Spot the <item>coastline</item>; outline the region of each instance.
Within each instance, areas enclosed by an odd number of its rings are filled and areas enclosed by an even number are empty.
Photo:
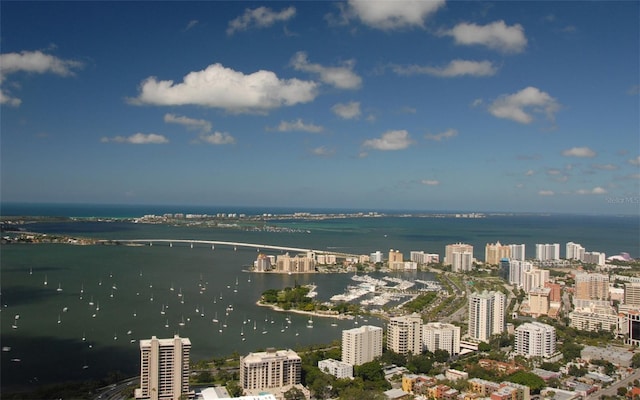
[[[292,309],[286,310],[278,306],[270,304],[261,303],[259,299],[255,304],[261,307],[266,307],[278,312],[289,312],[297,314],[315,316],[325,318],[332,318],[340,320],[351,320],[355,318],[355,317],[351,315],[337,314],[328,314],[322,313],[315,311],[307,311]]]

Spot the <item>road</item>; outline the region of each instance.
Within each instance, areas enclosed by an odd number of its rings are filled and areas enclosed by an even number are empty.
[[[129,378],[118,383],[110,385],[98,391],[98,393],[94,396],[94,400],[125,400],[128,398],[122,394],[125,390],[131,387],[131,386],[138,385],[140,381],[140,376]]]
[[[620,387],[626,387],[629,383],[634,381],[636,379],[640,379],[640,370],[635,370],[632,374],[625,378],[613,384],[607,388],[598,391],[588,396],[587,396],[585,400],[593,400],[600,399],[601,396],[617,396],[617,389]]]

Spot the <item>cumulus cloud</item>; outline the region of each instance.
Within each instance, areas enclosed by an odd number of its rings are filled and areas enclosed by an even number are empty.
[[[533,120],[532,112],[544,113],[549,120],[554,121],[555,113],[559,110],[560,105],[555,98],[551,97],[549,94],[538,89],[530,86],[516,93],[508,95],[502,95],[491,104],[488,109],[491,114],[499,118],[509,119],[524,124],[530,124]]]
[[[352,119],[357,118],[361,115],[360,104],[359,102],[350,102],[348,103],[339,103],[333,106],[331,109],[335,114],[344,119]]]
[[[173,123],[185,126],[188,130],[198,130],[207,133],[211,131],[212,127],[211,122],[201,119],[195,119],[184,116],[178,116],[174,114],[168,113],[164,115],[164,123]]]
[[[601,194],[605,194],[607,193],[606,189],[605,189],[601,187],[595,187],[595,188],[588,190],[590,189],[580,189],[576,191],[576,193],[582,195],[593,194],[597,195]]]
[[[424,74],[439,77],[447,77],[470,76],[479,77],[496,75],[497,69],[491,61],[473,61],[456,59],[451,61],[448,65],[441,67],[411,65],[407,66],[392,66],[392,70],[399,75],[420,75]]]
[[[243,31],[255,28],[266,28],[271,26],[277,22],[281,22],[286,21],[294,17],[296,13],[296,9],[292,6],[276,12],[267,7],[262,6],[254,9],[246,9],[242,15],[230,21],[226,33],[231,35],[238,31]]]
[[[356,89],[361,87],[362,81],[361,77],[352,71],[355,64],[354,60],[345,61],[343,66],[339,67],[327,67],[319,64],[309,63],[306,52],[297,52],[293,57],[290,64],[297,70],[317,74],[322,82],[333,86],[340,89]]]
[[[568,157],[595,157],[596,155],[595,151],[594,151],[587,147],[573,147],[562,152],[562,155]]]
[[[317,86],[316,82],[293,79],[279,79],[274,72],[262,70],[247,75],[216,63],[203,70],[191,72],[184,77],[182,83],[175,83],[171,80],[158,80],[154,77],[149,77],[141,83],[138,97],[129,99],[130,103],[139,105],[146,104],[164,106],[195,105],[222,109],[235,113],[251,112],[256,113],[264,112],[278,107],[310,102],[317,96]]]
[[[425,137],[427,140],[440,141],[444,139],[447,139],[452,138],[458,135],[458,131],[454,129],[449,129],[445,131],[437,134],[426,134]]]
[[[313,155],[321,157],[329,157],[334,155],[335,154],[335,150],[333,149],[329,149],[324,146],[320,146],[320,147],[315,148],[311,151]]]
[[[382,151],[393,150],[401,150],[409,147],[412,143],[409,133],[405,130],[394,130],[392,131],[387,131],[379,138],[370,139],[363,142],[364,147]]]
[[[438,180],[422,180],[421,183],[428,186],[435,186],[440,185],[440,181]]]
[[[384,1],[358,0],[349,0],[346,18],[353,16],[357,17],[362,23],[376,29],[389,30],[413,27],[423,27],[425,19],[429,16],[434,13],[445,4],[445,0],[406,0]]]
[[[518,53],[523,51],[528,43],[524,33],[524,29],[519,23],[511,26],[506,25],[504,21],[500,20],[484,26],[471,23],[460,23],[450,30],[440,32],[440,36],[452,36],[456,44],[465,45],[481,45],[505,53]]]
[[[216,132],[209,134],[202,134],[199,136],[200,140],[206,143],[214,145],[220,145],[233,144],[236,142],[234,137],[229,134],[225,132]]]
[[[316,133],[322,132],[324,128],[322,126],[316,125],[312,123],[305,123],[302,119],[298,119],[293,121],[281,121],[277,127],[269,130],[275,130],[280,132],[299,131],[309,132]]]
[[[530,169],[531,170],[527,170],[525,173],[525,176],[533,176],[535,173],[535,171]]]
[[[555,193],[553,191],[549,190],[540,190],[538,193],[538,195],[543,196],[553,196]]]
[[[102,137],[101,140],[102,143],[107,143],[111,142],[116,143],[141,144],[164,144],[170,142],[165,136],[157,134],[151,133],[147,134],[141,133],[137,133],[127,137],[123,136],[107,137]]]
[[[640,156],[635,157],[637,158],[630,159],[627,161],[631,164],[634,165],[640,165]]]
[[[79,69],[83,67],[83,63],[73,60],[67,60],[39,51],[23,51],[19,53],[10,53],[0,54],[0,84],[2,84],[8,75],[20,72],[39,74],[51,73],[56,75],[65,77],[75,75],[75,70]],[[0,104],[4,104],[12,106],[20,106],[21,100],[6,92],[3,87],[0,91]]]

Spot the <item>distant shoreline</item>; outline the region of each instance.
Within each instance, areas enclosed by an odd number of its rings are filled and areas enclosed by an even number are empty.
[[[320,313],[316,311],[305,311],[301,310],[293,309],[286,310],[276,305],[261,303],[259,299],[255,304],[261,307],[266,307],[278,312],[289,312],[297,314],[315,316],[323,318],[332,318],[340,320],[351,320],[355,318],[354,316],[341,314],[330,314]]]

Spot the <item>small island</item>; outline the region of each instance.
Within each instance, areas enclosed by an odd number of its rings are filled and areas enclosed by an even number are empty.
[[[342,302],[335,305],[330,305],[313,300],[313,285],[297,285],[292,288],[288,287],[281,290],[275,289],[269,289],[263,292],[256,305],[269,307],[276,311],[284,311],[323,317],[327,317],[341,319],[352,319],[360,310],[359,305]]]

